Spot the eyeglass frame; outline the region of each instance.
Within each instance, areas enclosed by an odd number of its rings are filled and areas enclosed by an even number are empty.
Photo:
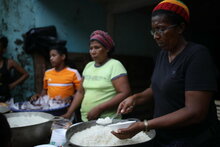
[[[174,25],[170,25],[170,26],[164,28],[160,28],[155,30],[154,28],[154,30],[150,30],[151,35],[154,36],[155,34],[156,33],[162,35],[164,34],[164,32],[177,26],[179,25],[175,24]]]

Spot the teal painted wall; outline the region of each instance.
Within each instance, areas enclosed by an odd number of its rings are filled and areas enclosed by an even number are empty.
[[[106,27],[106,22],[105,17],[106,15],[103,7],[97,3],[92,2],[88,0],[39,0],[34,3],[35,7],[34,8],[36,20],[35,18],[36,27],[37,26],[55,25],[57,27],[58,37],[61,39],[67,40],[67,47],[70,52],[83,52],[88,53],[88,43],[89,36],[91,32],[97,29],[102,29],[106,30],[105,25]]]
[[[13,96],[21,99],[25,99],[34,94],[34,72],[32,56],[25,53],[22,48],[22,44],[18,43],[23,41],[22,34],[35,27],[42,27],[51,25],[55,25],[57,29],[59,39],[63,40],[67,40],[67,47],[69,52],[87,53],[89,44],[88,39],[91,32],[97,29],[101,29],[106,31],[106,15],[105,8],[101,5],[90,0],[0,0],[0,34],[6,35],[9,39],[8,50],[6,56],[10,57],[17,61],[29,72],[30,76],[23,84],[18,86],[13,92]],[[114,35],[113,37],[116,43],[116,54],[127,55],[146,56],[151,57],[155,55],[157,51],[156,45],[149,32],[150,30],[150,19],[151,9],[142,8],[142,9],[136,10],[124,13],[114,14]]]
[[[33,61],[32,56],[27,54],[23,51],[22,44],[23,39],[22,34],[26,32],[30,29],[36,27],[41,27],[51,25],[55,25],[57,29],[59,39],[67,40],[67,47],[69,52],[88,52],[88,39],[90,34],[93,30],[100,29],[106,30],[105,28],[106,24],[105,15],[106,15],[104,9],[98,4],[94,2],[87,0],[25,0],[0,0],[0,33],[8,37],[9,41],[8,49],[6,55],[6,56],[11,58],[15,60],[25,68],[29,72],[30,76],[22,85],[20,85],[13,90],[13,97],[21,99],[25,99],[30,96],[34,94],[34,74]]]
[[[30,75],[30,77],[22,84],[16,87],[12,92],[12,96],[16,98],[23,99],[24,99],[29,96],[31,96],[34,92],[34,76],[33,61],[31,56],[23,52],[22,45],[23,44],[16,43],[15,44],[16,40],[21,42],[22,43],[23,37],[22,39],[22,34],[28,30],[26,29],[28,29],[35,26],[35,21],[33,9],[32,0],[28,1],[14,0],[16,1],[8,0],[0,0],[0,21],[1,19],[0,26],[0,34],[7,36],[9,40],[8,47],[6,54],[6,56],[15,60],[16,61],[23,67],[27,70]]]

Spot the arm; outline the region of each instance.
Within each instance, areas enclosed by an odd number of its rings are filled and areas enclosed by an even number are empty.
[[[109,109],[116,108],[119,104],[121,102],[128,96],[129,96],[130,92],[130,88],[127,76],[123,76],[112,80],[112,82],[117,93],[113,98],[97,106],[91,110],[88,114],[88,120],[97,119],[101,113],[102,112]]]
[[[34,101],[41,97],[45,95],[47,95],[47,89],[43,89],[40,94],[36,94],[31,97],[30,101]]]
[[[73,78],[73,83],[76,89],[78,90],[80,88],[81,82],[82,77],[81,76],[77,70],[76,69],[75,74]]]
[[[149,129],[158,128],[170,128],[181,127],[190,125],[198,123],[202,121],[206,116],[208,112],[210,102],[212,94],[211,92],[203,91],[186,91],[185,94],[186,95],[185,102],[185,107],[174,112],[154,119],[148,121]]]
[[[25,69],[23,68],[17,63],[13,60],[11,59],[9,59],[8,62],[8,67],[9,69],[13,68],[17,70],[18,72],[22,74],[20,78],[13,82],[9,84],[10,89],[12,89],[22,82],[29,77],[29,75]]]
[[[84,89],[82,85],[83,81],[83,80],[82,78],[80,86],[75,95],[69,108],[68,107],[68,111],[63,115],[61,116],[65,118],[70,118],[76,109],[81,105],[84,95]]]
[[[185,100],[185,107],[182,108],[174,112],[148,121],[148,125],[147,127],[148,129],[169,128],[174,128],[187,126],[201,122],[206,116],[208,112],[210,102],[212,94],[211,92],[203,91],[186,91],[185,94],[186,95]],[[141,131],[146,129],[144,122],[138,122],[126,129],[122,129],[117,132],[119,133],[113,132],[112,132],[114,135],[121,139],[130,138],[134,136],[137,133]]]
[[[38,93],[32,96],[30,100],[30,101],[34,101],[38,99],[43,96],[48,94],[48,83],[47,78],[44,77],[46,77],[46,73],[45,71],[43,82],[43,88],[40,94]]]
[[[148,88],[142,92],[135,94],[129,97],[120,103],[119,107],[118,108],[117,113],[121,113],[124,114],[128,113],[132,111],[134,106],[137,105],[139,105],[147,102],[148,101],[152,100],[153,96],[153,92],[151,88]]]

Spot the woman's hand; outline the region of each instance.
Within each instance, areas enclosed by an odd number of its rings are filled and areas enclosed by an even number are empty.
[[[120,139],[126,139],[131,138],[137,134],[138,133],[144,130],[145,128],[144,123],[142,122],[137,122],[133,124],[127,128],[116,130],[118,131],[112,131],[111,133],[115,136]]]
[[[134,96],[131,96],[127,98],[120,103],[118,107],[117,112],[118,114],[122,113],[120,114],[126,114],[132,112],[135,105],[135,101],[133,97]]]
[[[89,120],[93,120],[98,119],[102,111],[101,110],[98,106],[96,107],[95,107],[91,110],[90,111],[87,115],[87,119]]]

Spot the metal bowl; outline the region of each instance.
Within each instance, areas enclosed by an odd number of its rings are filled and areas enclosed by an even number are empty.
[[[67,143],[63,146],[68,147],[78,147],[80,146],[75,144],[71,142],[70,141],[70,137],[71,139],[72,135],[78,132],[82,131],[95,125],[97,125],[95,120],[92,121],[84,122],[72,125],[67,131],[66,133],[66,137]],[[120,147],[123,146],[133,146],[148,145],[148,146],[152,145],[153,139],[155,138],[156,134],[155,130],[150,130],[147,134],[151,139],[145,142],[140,143],[136,144],[126,145],[120,145]],[[123,120],[115,119],[114,118],[113,123],[122,122],[130,120],[135,120],[140,121],[136,119],[129,119]]]
[[[11,109],[7,106],[0,106],[0,113],[8,113],[10,110]]]
[[[44,118],[47,118],[48,120],[47,122],[41,123],[35,125],[31,125],[22,127],[15,127],[11,128],[12,134],[12,147],[32,147],[36,145],[44,144],[49,143],[51,135],[51,126],[53,121],[54,116],[48,113],[40,112],[17,112],[15,113],[9,113],[5,114],[6,118],[22,116],[33,115],[40,116]]]

